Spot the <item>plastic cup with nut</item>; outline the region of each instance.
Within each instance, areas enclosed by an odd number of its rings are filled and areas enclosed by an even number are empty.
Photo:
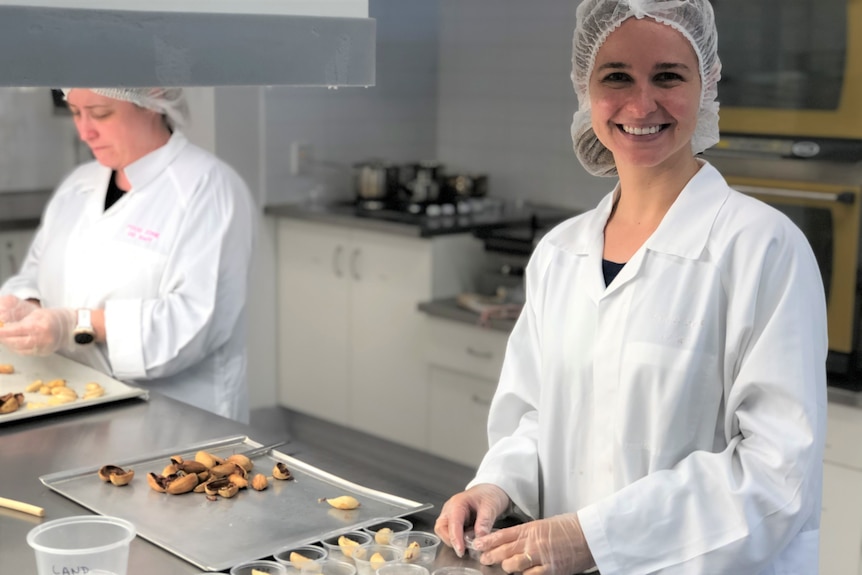
[[[101,571],[118,575],[127,575],[129,547],[136,534],[136,530],[133,524],[123,519],[103,516],[87,515],[66,517],[40,524],[29,531],[26,538],[28,544],[34,549],[38,575],[53,575],[59,573],[83,573]]]
[[[328,552],[329,558],[342,561],[353,562],[352,555],[355,548],[373,541],[372,536],[367,532],[355,530],[347,532],[327,538],[322,541],[323,546]]]
[[[328,556],[328,551],[321,546],[315,545],[305,545],[301,546],[291,546],[283,548],[275,552],[273,556],[276,562],[280,563],[288,567],[288,572],[294,575],[299,574],[305,564],[309,564],[309,572],[320,571],[320,565]]]
[[[388,564],[392,564],[402,562],[403,550],[392,545],[381,545],[373,542],[359,546],[353,553],[353,560],[357,569],[357,575],[376,575],[376,570]]]
[[[391,538],[391,544],[396,547],[402,550],[402,561],[406,563],[413,563],[423,565],[431,565],[435,561],[441,540],[438,536],[430,532],[418,531],[407,531],[395,534]]]
[[[383,544],[391,544],[391,537],[393,534],[412,530],[413,526],[412,522],[403,518],[381,518],[361,529],[367,532],[373,536],[376,543]]]

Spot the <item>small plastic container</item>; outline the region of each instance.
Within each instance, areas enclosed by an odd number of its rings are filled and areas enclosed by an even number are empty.
[[[253,571],[273,575],[288,575],[288,571],[286,567],[278,562],[266,560],[260,560],[239,564],[230,569],[230,575],[252,575]]]
[[[446,566],[434,570],[431,575],[482,575],[482,571],[478,570],[478,569],[461,566]]]
[[[353,560],[357,570],[357,575],[376,575],[376,570],[388,564],[398,563],[402,562],[403,549],[390,545],[382,545],[372,542],[360,546],[353,552]],[[378,553],[382,560],[373,560]]]
[[[28,532],[26,539],[35,552],[38,575],[52,575],[58,573],[82,573],[100,570],[117,575],[127,575],[129,547],[137,532],[133,524],[120,518],[92,515],[66,517],[46,522],[35,527]]]
[[[308,559],[312,562],[318,564],[328,558],[328,552],[324,547],[315,545],[307,545],[303,546],[292,546],[283,548],[273,554],[276,562],[291,567],[298,573],[302,568],[305,561],[293,562],[289,559],[292,553],[297,553]]]
[[[323,547],[327,550],[329,558],[341,561],[352,562],[352,558],[348,554],[352,552],[352,547],[341,547],[338,542],[339,538],[343,536],[359,544],[359,546],[373,542],[372,536],[368,533],[364,531],[349,531],[344,533],[327,538],[322,541]]]
[[[473,547],[473,542],[475,538],[475,531],[471,529],[464,532],[464,538],[465,546],[468,552],[470,558],[478,560],[482,553],[481,551],[477,550]],[[493,533],[499,529],[493,528],[490,532]]]
[[[317,563],[307,563],[302,566],[301,573],[303,575],[356,575],[357,570],[355,564],[329,558]]]
[[[376,575],[430,575],[429,570],[424,566],[415,564],[399,563],[392,564],[384,565],[377,569]]]
[[[413,526],[412,522],[406,519],[400,518],[381,518],[381,519],[361,529],[371,534],[377,544],[391,544],[391,534],[412,530]],[[385,528],[390,529],[392,533],[386,538],[387,533],[378,533]]]
[[[441,540],[438,536],[430,532],[418,531],[405,531],[391,536],[391,544],[396,547],[402,549],[402,561],[406,563],[415,563],[421,565],[431,565],[435,561]],[[412,552],[409,546],[415,543],[419,545],[418,554]]]

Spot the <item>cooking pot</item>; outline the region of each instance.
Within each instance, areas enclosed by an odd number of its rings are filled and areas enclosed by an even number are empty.
[[[388,165],[378,161],[371,161],[354,165],[354,184],[357,197],[362,200],[382,200],[387,198],[392,194],[396,192],[399,172],[397,166]]]
[[[488,187],[486,175],[471,175],[463,174],[461,175],[451,175],[446,178],[446,187],[450,194],[459,199],[483,197],[487,195]]]
[[[434,162],[422,162],[416,167],[415,176],[412,182],[408,183],[407,188],[410,195],[410,200],[417,203],[430,202],[434,202],[439,198],[440,185],[439,180],[443,169],[442,165]]]

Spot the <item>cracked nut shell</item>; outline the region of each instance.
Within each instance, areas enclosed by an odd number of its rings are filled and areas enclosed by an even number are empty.
[[[275,479],[284,480],[292,480],[293,476],[287,466],[282,462],[277,462],[273,468],[272,474]]]

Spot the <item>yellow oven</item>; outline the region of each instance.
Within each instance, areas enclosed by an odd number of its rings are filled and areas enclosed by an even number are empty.
[[[857,296],[857,274],[859,267],[860,200],[862,196],[862,186],[858,186],[740,177],[727,177],[728,181],[734,189],[753,196],[775,207],[790,217],[805,234],[811,245],[819,265],[826,293],[829,346],[830,351],[849,354],[854,351],[854,343]]]
[[[722,0],[713,2],[719,34],[719,55],[723,64],[722,78],[719,84],[720,128],[723,135],[737,134],[837,139],[862,139],[862,0]]]

